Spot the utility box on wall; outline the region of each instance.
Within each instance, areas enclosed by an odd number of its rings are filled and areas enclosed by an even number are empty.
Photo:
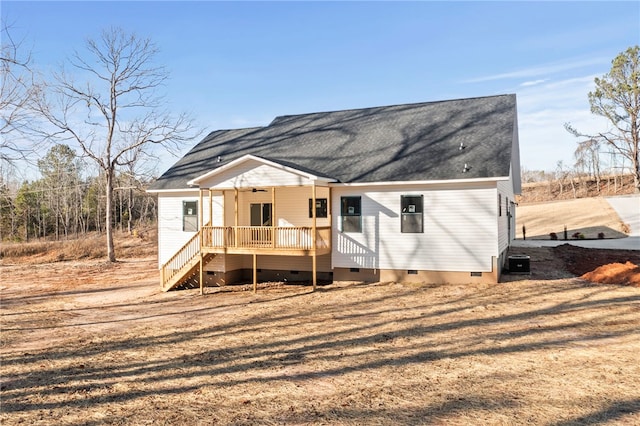
[[[530,256],[526,255],[512,255],[508,257],[508,267],[509,273],[514,274],[530,274]]]

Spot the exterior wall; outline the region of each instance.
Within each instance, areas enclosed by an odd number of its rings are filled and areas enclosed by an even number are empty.
[[[312,196],[312,187],[276,187],[275,192],[274,225],[283,227],[290,226],[312,226],[312,219],[308,217],[308,201]],[[250,226],[250,203],[272,203],[272,189],[268,188],[265,192],[254,192],[243,190],[238,190],[238,226]],[[233,226],[235,222],[235,195],[233,190],[225,190],[224,195],[224,226]],[[327,198],[330,204],[329,187],[316,187],[316,198]],[[331,226],[331,218],[317,218],[317,227]]]
[[[491,272],[475,272],[472,274],[469,272],[435,271],[425,271],[419,270],[414,273],[409,274],[407,270],[371,269],[360,269],[356,272],[350,268],[334,268],[333,280],[340,281],[373,282],[408,282],[442,284],[457,284],[480,283],[490,284],[498,282],[499,272],[498,259],[493,258],[494,270]]]
[[[496,223],[497,209],[496,182],[474,184],[408,185],[404,188],[375,186],[345,186],[332,188],[332,207],[334,220],[332,264],[334,268],[356,268],[401,271],[415,270],[424,271],[480,272],[485,273],[493,271],[494,258],[498,256],[498,235]],[[400,195],[424,195],[424,233],[401,233]],[[345,233],[341,231],[340,200],[341,196],[362,196],[363,233]]]
[[[497,187],[497,193],[501,195],[501,206],[502,214],[497,217],[498,237],[498,280],[505,265],[507,260],[507,251],[512,241],[515,237],[515,204],[511,205],[515,201],[514,188],[514,182],[511,175],[508,181],[499,181]]]
[[[199,191],[190,191],[158,194],[158,258],[159,266],[161,266],[175,254],[195,233],[182,231],[183,218],[182,211],[182,205],[183,201],[199,201]],[[205,221],[207,221],[209,216],[209,206],[208,197],[203,197],[203,208]],[[214,213],[216,208],[221,212],[220,198],[218,197],[214,207]],[[199,226],[203,224],[198,223]]]
[[[257,268],[262,269],[289,271],[312,271],[312,258],[309,256],[287,256],[265,255],[257,255]],[[218,254],[205,266],[205,270],[212,271],[230,271],[240,269],[252,269],[252,255],[242,255]],[[332,272],[330,255],[317,256],[317,270],[321,272]]]
[[[312,258],[297,256],[279,256],[257,255],[258,280],[296,281],[308,281],[312,279]],[[205,267],[207,274],[206,285],[221,285],[230,284],[242,280],[252,280],[253,267],[251,255],[228,255],[220,254],[213,258]],[[317,256],[317,266],[318,280],[333,280],[333,274],[331,266],[331,255]]]
[[[312,197],[312,187],[291,187],[287,188],[276,188],[275,215],[277,219],[276,226],[312,226],[313,222],[312,218],[309,218],[309,201]],[[330,203],[329,196],[329,188],[325,187],[316,187],[316,198],[326,198]],[[317,218],[317,227],[323,227],[330,226],[330,217],[326,218]],[[330,213],[330,208],[327,212]]]
[[[497,194],[501,195],[501,215],[497,215],[498,237],[498,247],[500,252],[506,250],[510,244],[511,240],[511,235],[513,235],[512,223],[508,214],[510,210],[509,204],[515,199],[511,180],[505,181],[498,182],[497,190]]]

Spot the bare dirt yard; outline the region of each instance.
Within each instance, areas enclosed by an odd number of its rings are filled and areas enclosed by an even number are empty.
[[[592,283],[577,276],[611,263],[640,265],[639,252],[593,250],[564,247],[518,249],[518,254],[530,254],[532,275],[506,275],[499,285],[442,285],[387,283],[366,284],[345,283],[322,286],[315,292],[305,285],[261,284],[256,295],[243,286],[208,289],[203,297],[195,290],[160,293],[155,256],[124,259],[114,265],[92,259],[42,263],[24,263],[3,259],[0,268],[1,326],[0,423],[4,425],[192,425],[316,424],[339,425],[388,424],[484,425],[489,424],[582,425],[587,424],[640,425],[640,288],[629,285]]]
[[[526,239],[542,239],[549,240],[551,232],[556,233],[558,239],[563,239],[564,227],[566,226],[569,240],[576,233],[580,233],[589,239],[596,239],[601,232],[605,238],[618,238],[625,237],[628,230],[625,224],[621,222],[617,214],[605,199],[601,198],[586,198],[537,203],[529,203],[518,206],[516,213],[516,230],[517,238],[523,238],[522,227],[526,226]]]

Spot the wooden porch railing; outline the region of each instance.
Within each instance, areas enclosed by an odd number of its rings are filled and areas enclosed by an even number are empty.
[[[249,226],[227,227],[220,227],[205,225],[166,262],[161,268],[161,285],[164,292],[181,281],[184,275],[197,265],[201,251],[201,247],[213,249],[231,249],[235,248],[246,249],[266,249],[286,251],[302,250],[309,251],[313,249],[313,240],[312,236],[313,228],[309,227],[253,227]],[[331,227],[317,227],[316,232],[316,249],[329,249],[331,244]]]
[[[161,268],[161,284],[164,289],[165,284],[171,281],[184,267],[195,259],[200,253],[200,247],[201,232],[197,232],[188,242],[184,244],[182,248],[175,253]]]
[[[228,227],[204,226],[202,230],[203,240],[203,247],[212,248],[270,248],[284,250],[313,250],[313,240],[312,236],[313,228],[309,227],[256,227],[248,226]],[[331,227],[317,227],[316,248],[329,248],[331,241]]]

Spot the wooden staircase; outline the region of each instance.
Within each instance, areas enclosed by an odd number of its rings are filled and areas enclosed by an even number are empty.
[[[199,271],[202,248],[201,247],[202,230],[200,230],[179,250],[161,267],[161,289],[165,292],[173,289],[184,288],[194,288],[200,285],[199,280]],[[202,258],[203,264],[205,264],[215,257],[216,253],[203,253]]]

